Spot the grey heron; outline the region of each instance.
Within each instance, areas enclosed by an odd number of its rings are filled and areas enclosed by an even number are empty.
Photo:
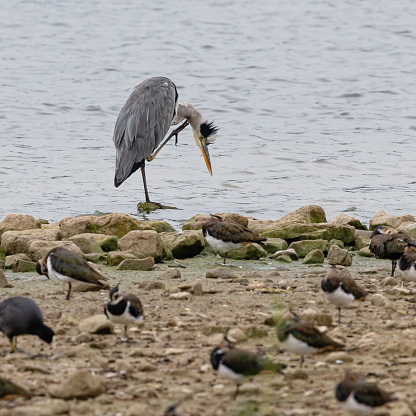
[[[194,138],[197,145],[201,151],[210,174],[212,175],[212,169],[208,149],[208,145],[214,142],[218,128],[211,122],[207,122],[196,108],[191,104],[187,103],[179,104],[176,86],[171,80],[165,77],[152,77],[142,82],[135,88],[119,113],[115,126],[113,140],[116,150],[116,160],[114,186],[118,187],[131,175],[140,168],[142,173],[146,202],[150,202],[147,188],[145,172],[145,161],[151,162],[163,147],[173,136],[177,139],[179,133],[190,123]],[[168,136],[165,141],[161,144],[171,125],[179,124],[182,120],[186,120]]]

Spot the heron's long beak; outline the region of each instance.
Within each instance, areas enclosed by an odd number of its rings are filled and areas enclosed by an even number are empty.
[[[202,136],[198,139],[197,144],[200,149],[205,161],[209,173],[212,177],[212,168],[209,153],[208,149],[207,140],[205,137]]]

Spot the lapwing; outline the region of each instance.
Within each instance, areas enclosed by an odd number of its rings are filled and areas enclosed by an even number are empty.
[[[25,352],[17,349],[17,337],[20,335],[36,335],[41,339],[49,344],[54,348],[53,338],[55,332],[49,327],[44,324],[43,315],[39,307],[31,298],[19,296],[15,296],[7,299],[0,303],[0,331],[4,333],[9,339],[11,346],[11,352]]]
[[[367,382],[359,375],[350,371],[346,371],[344,378],[335,388],[335,396],[343,410],[352,415],[362,416],[371,414],[372,410],[376,407],[381,406],[389,402],[397,400],[392,394],[385,391],[378,387],[376,383]]]
[[[37,261],[36,268],[37,272],[42,275],[45,275],[49,278],[53,278],[69,285],[68,291],[65,299],[69,301],[72,283],[77,282],[82,282],[105,286],[108,279],[96,268],[89,263],[82,257],[76,253],[63,247],[55,247],[43,258]]]
[[[403,280],[416,282],[416,243],[409,239],[404,239],[407,244],[404,254],[400,257],[399,262],[399,267],[402,273]]]
[[[224,259],[223,263],[225,266],[228,251],[241,247],[244,243],[264,243],[267,239],[250,230],[241,224],[231,221],[226,221],[221,217],[217,215],[211,215],[210,219],[204,223],[202,228],[203,234],[208,244],[217,252],[224,253]]]
[[[302,367],[304,360],[304,355],[330,351],[343,350],[345,345],[333,340],[329,336],[322,332],[311,323],[301,320],[298,315],[291,311],[293,318],[289,319],[282,317],[277,325],[277,335],[282,348],[290,352],[301,356],[300,367]]]
[[[221,376],[233,380],[236,384],[236,389],[234,395],[234,399],[236,399],[240,385],[248,378],[254,376],[263,371],[281,372],[287,366],[284,364],[277,364],[270,361],[264,357],[249,351],[235,347],[235,344],[228,338],[226,333],[223,340],[220,345],[214,348],[211,352],[210,360],[214,370]]]
[[[143,308],[140,300],[134,294],[122,292],[119,289],[119,283],[115,287],[110,290],[109,297],[109,301],[104,306],[104,312],[109,320],[115,323],[124,325],[124,335],[121,341],[126,343],[127,339],[127,334],[128,326],[136,324],[140,322],[144,319]]]
[[[326,275],[321,282],[321,290],[322,288],[324,299],[338,307],[338,322],[341,323],[341,308],[349,306],[353,300],[364,300],[367,295],[367,291],[358,286],[353,278],[340,271],[336,266],[332,266],[328,271]]]
[[[392,227],[384,225],[380,225],[374,229],[370,237],[370,242],[369,247],[371,252],[374,254],[376,258],[383,259],[387,259],[392,261],[391,275],[393,278],[396,267],[398,261],[404,252],[407,245],[405,239],[409,239],[406,234],[398,231]]]

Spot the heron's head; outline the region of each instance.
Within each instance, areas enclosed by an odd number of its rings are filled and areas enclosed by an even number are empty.
[[[216,139],[218,128],[213,122],[203,121],[199,126],[195,128],[192,125],[193,134],[195,141],[201,152],[204,158],[208,170],[211,176],[212,174],[212,168],[208,149],[208,145],[214,143]]]

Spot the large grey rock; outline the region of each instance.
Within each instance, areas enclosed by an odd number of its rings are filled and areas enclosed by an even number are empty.
[[[294,211],[289,213],[276,221],[275,225],[281,228],[284,227],[296,224],[326,223],[326,216],[324,210],[320,206],[314,205],[309,205],[300,208]]]
[[[369,222],[370,230],[376,229],[375,228],[380,225],[388,225],[394,228],[398,228],[402,223],[409,222],[416,222],[415,218],[411,214],[399,215],[390,215],[383,211],[379,211]]]
[[[131,270],[150,271],[153,267],[155,263],[154,258],[152,257],[147,257],[143,259],[134,258],[136,259],[126,259],[124,260],[118,265],[117,270]]]
[[[262,257],[266,257],[267,253],[259,244],[255,243],[247,243],[249,244],[244,244],[239,248],[231,250],[228,253],[227,258],[239,260],[257,260]]]
[[[176,279],[181,278],[181,273],[179,269],[175,268],[169,268],[159,277],[164,280],[167,279]]]
[[[415,240],[416,240],[416,222],[404,222],[396,229],[400,232],[407,234],[407,236]]]
[[[74,243],[70,241],[55,241],[35,240],[31,240],[28,245],[28,253],[31,260],[36,261],[44,257],[52,248],[57,247],[64,247],[72,251],[77,253],[83,257],[83,253],[79,247]]]
[[[299,260],[299,256],[296,251],[292,248],[284,250],[281,250],[276,252],[270,256],[268,257],[277,259],[283,256],[289,257],[290,259],[295,261]]]
[[[199,254],[203,249],[205,245],[205,240],[201,231],[199,230],[187,230],[180,233],[170,233],[162,234],[162,239],[165,245],[171,252],[174,258],[178,258],[181,259],[193,257]]]
[[[116,236],[119,238],[133,230],[138,230],[144,228],[149,228],[149,226],[145,226],[137,219],[126,214],[116,213],[112,213],[104,216],[95,216],[91,215],[79,217],[70,217],[62,219],[59,223],[59,225],[63,238],[68,238],[75,235],[85,233],[96,233]]]
[[[273,225],[276,221],[268,220],[262,220],[250,217],[248,217],[248,228],[258,233],[262,230],[268,227]]]
[[[83,332],[91,334],[109,334],[113,333],[114,329],[114,325],[107,318],[104,314],[98,314],[84,319],[79,322],[79,328],[80,332]]]
[[[361,223],[362,222],[354,217],[347,215],[343,213],[340,213],[340,214],[330,221],[329,222],[330,224],[337,225],[350,225],[357,229],[367,230],[367,227]]]
[[[206,278],[221,279],[235,279],[239,277],[239,275],[229,268],[223,267],[216,267],[218,268],[211,269],[206,272]]]
[[[300,258],[304,258],[307,254],[313,250],[319,249],[323,252],[327,252],[328,250],[328,240],[316,239],[318,240],[304,240],[293,242],[290,244],[289,248],[294,249]]]
[[[315,249],[311,251],[304,257],[303,264],[321,264],[324,262],[325,258],[324,254],[321,250],[317,249]]]
[[[28,388],[27,388],[21,383],[8,375],[4,374],[0,374],[0,398],[9,395],[19,395],[29,397],[32,395]]]
[[[5,275],[4,276],[4,272],[0,269],[0,288],[10,288],[14,286],[10,284],[9,284]]]
[[[328,262],[329,264],[334,265],[351,266],[352,262],[352,254],[346,249],[342,249],[336,245],[332,245],[330,249],[327,256]]]
[[[359,236],[355,238],[355,246],[356,250],[360,250],[365,247],[368,247],[369,245],[370,239],[369,237]]]
[[[147,230],[145,231],[131,231],[123,237],[119,239],[118,243],[120,250],[132,250],[136,254],[140,253],[146,257],[150,256],[154,258],[156,263],[161,261],[168,256],[168,252],[160,236],[156,231]]]
[[[0,237],[4,232],[9,231],[20,231],[29,229],[33,229],[40,228],[40,225],[34,217],[30,215],[14,214],[8,214],[0,223]]]
[[[29,243],[35,240],[54,241],[61,240],[61,235],[59,230],[49,229],[51,230],[35,229],[29,229],[31,230],[15,231],[8,231],[4,232],[1,238],[1,244],[4,248],[7,254],[11,254],[24,253],[29,254]]]
[[[70,404],[64,400],[56,399],[49,399],[45,400],[42,400],[26,406],[18,406],[10,410],[10,416],[49,416],[68,415],[70,412]]]
[[[48,391],[51,397],[60,398],[66,400],[70,400],[74,399],[85,400],[89,398],[93,398],[99,396],[107,391],[107,387],[104,379],[86,370],[76,370],[66,377],[58,384],[54,384],[49,387]]]
[[[268,253],[274,253],[278,251],[285,250],[288,248],[288,244],[285,240],[278,238],[269,238],[262,246],[266,251]]]
[[[112,266],[118,266],[123,260],[127,259],[131,259],[144,258],[144,255],[140,253],[137,255],[132,251],[130,250],[126,250],[128,251],[112,251],[108,253],[107,258],[107,265]]]
[[[12,269],[12,273],[17,273],[36,272],[36,263],[34,262],[29,261],[25,260],[17,259],[13,262]]]
[[[68,238],[68,240],[74,242],[81,250],[84,254],[94,253],[98,253],[103,252],[103,251],[98,243],[95,238],[93,234],[84,233],[82,234],[78,234]]]
[[[27,254],[23,253],[20,253],[11,255],[5,257],[5,265],[4,265],[6,269],[11,268],[15,260],[24,260],[28,261],[30,260]]]
[[[211,218],[211,215],[204,215],[198,214],[190,219],[183,225],[182,230],[201,230],[204,223]],[[235,213],[217,213],[215,214],[223,218],[223,220],[228,221],[236,222],[246,227],[247,227],[248,223],[248,218]]]
[[[175,232],[175,228],[165,221],[161,220],[151,220],[149,221],[143,221],[143,224],[147,225],[152,228],[159,233],[168,232],[166,233]]]

